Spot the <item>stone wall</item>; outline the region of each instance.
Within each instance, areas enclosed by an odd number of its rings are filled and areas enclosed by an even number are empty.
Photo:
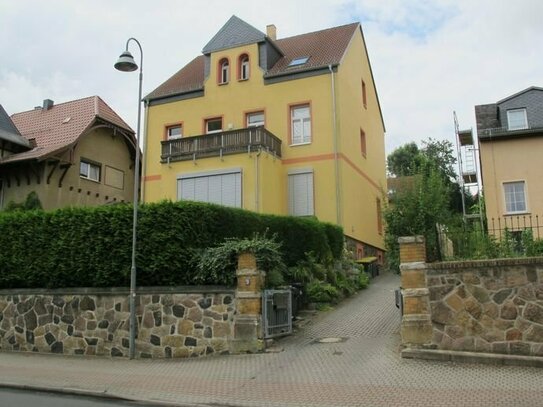
[[[423,247],[415,248],[425,244],[422,237],[400,239],[400,245],[410,245],[401,252],[401,279],[403,299],[403,311],[401,332],[403,348],[431,351],[474,352],[481,354],[494,354],[537,357],[543,357],[543,258],[527,258],[435,263],[425,264]]]
[[[433,331],[432,342],[438,349],[533,356],[543,356],[543,258],[529,258],[527,259],[507,259],[488,261],[456,262],[428,264],[426,271],[426,282],[429,293],[429,301]]]
[[[79,355],[127,356],[129,347],[129,313],[128,290],[70,289],[70,291],[50,290],[0,290],[0,350],[54,353]],[[234,289],[206,287],[199,288],[190,288],[138,290],[137,307],[138,330],[136,341],[136,357],[189,357],[228,352],[234,329],[233,324],[236,309]]]

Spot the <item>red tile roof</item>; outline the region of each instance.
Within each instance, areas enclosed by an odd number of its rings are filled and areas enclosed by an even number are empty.
[[[332,28],[277,40],[276,39],[275,43],[285,55],[267,72],[266,77],[281,75],[339,64],[356,30],[359,26],[359,22]],[[309,57],[308,61],[302,65],[291,67],[287,67],[294,58]]]
[[[94,123],[96,119],[101,119],[115,126],[125,130],[133,136],[134,132],[126,122],[122,119],[97,95],[85,98],[55,105],[48,109],[39,108],[29,111],[13,114],[11,119],[23,137],[29,140],[34,139],[36,147],[29,151],[13,155],[0,160],[0,164],[31,159],[42,159],[67,148],[77,141]]]
[[[356,30],[360,26],[359,22],[346,25],[277,40],[273,42],[285,55],[266,73],[265,77],[279,76],[292,73],[296,73],[339,64]],[[156,99],[204,89],[204,56],[198,56],[148,95],[146,99]],[[307,63],[294,67],[287,67],[294,58],[309,57]]]

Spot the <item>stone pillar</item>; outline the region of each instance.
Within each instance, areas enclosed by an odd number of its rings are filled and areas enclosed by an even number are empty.
[[[236,314],[234,317],[234,336],[230,346],[231,353],[256,352],[261,351],[264,347],[261,319],[262,301],[262,288],[264,283],[265,273],[257,269],[256,260],[254,254],[250,253],[241,253],[238,258],[238,268],[236,272],[237,279],[236,298]]]
[[[426,348],[432,346],[432,337],[433,331],[429,301],[429,292],[426,281],[425,244],[424,236],[415,236],[413,237],[401,237],[398,239],[400,246],[400,260],[401,284],[403,299],[403,312],[401,329],[402,343],[403,347],[418,348]]]

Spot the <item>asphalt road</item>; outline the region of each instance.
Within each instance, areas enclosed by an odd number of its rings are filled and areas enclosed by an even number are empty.
[[[129,402],[112,400],[104,398],[93,398],[82,396],[65,395],[56,393],[38,392],[30,390],[19,390],[0,388],[0,407],[91,407],[131,407],[154,406],[151,404],[133,403]]]

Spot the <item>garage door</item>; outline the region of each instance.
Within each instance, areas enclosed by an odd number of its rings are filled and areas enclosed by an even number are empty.
[[[242,198],[241,193],[241,169],[218,173],[212,172],[184,175],[178,178],[178,199],[190,200],[214,203],[234,207],[241,207]]]

